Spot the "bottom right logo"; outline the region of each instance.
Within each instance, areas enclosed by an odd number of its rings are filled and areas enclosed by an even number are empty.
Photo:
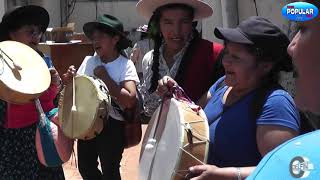
[[[295,178],[305,178],[309,176],[311,170],[315,169],[313,165],[308,158],[300,156],[297,156],[293,158],[290,163],[289,168],[291,176],[293,176]]]

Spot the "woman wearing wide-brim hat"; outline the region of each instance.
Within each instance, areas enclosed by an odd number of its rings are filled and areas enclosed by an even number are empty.
[[[106,85],[112,98],[112,106],[109,110],[109,116],[104,119],[104,126],[102,132],[92,139],[88,140],[78,140],[78,159],[79,171],[83,179],[105,179],[116,180],[121,179],[119,169],[123,151],[126,145],[125,132],[127,118],[123,114],[136,107],[137,100],[136,97],[136,84],[140,83],[134,64],[125,56],[121,54],[122,50],[126,48],[130,45],[131,41],[127,39],[123,29],[123,24],[116,17],[106,14],[104,14],[95,21],[84,24],[83,29],[85,34],[92,42],[96,55],[92,56],[87,56],[82,63],[76,73],[74,66],[70,66],[67,73],[63,75],[64,83],[69,83],[72,78],[75,74],[81,75],[94,76],[101,79]],[[98,156],[100,161],[102,172],[98,169]]]
[[[64,179],[64,176],[62,167],[47,168],[40,164],[37,154],[35,144],[35,137],[37,125],[39,120],[38,113],[35,107],[35,103],[30,103],[19,105],[5,102],[0,100],[0,170],[0,175],[1,179]],[[48,67],[52,67],[52,60],[37,50],[37,46],[43,33],[44,33],[49,23],[49,14],[45,9],[39,6],[30,5],[28,6],[17,7],[5,13],[0,24],[0,41],[10,40],[19,42],[27,45],[35,50],[42,56]],[[51,71],[51,83],[49,88],[39,98],[43,109],[46,113],[55,107],[53,101],[57,94],[60,84],[60,78],[56,70],[52,69]],[[17,49],[17,53],[19,53],[19,49]]]
[[[217,67],[218,58],[223,47],[222,45],[202,39],[200,34],[193,26],[193,22],[206,18],[212,15],[213,11],[211,7],[203,1],[197,0],[163,0],[159,1],[149,0],[141,0],[137,3],[136,8],[139,14],[149,21],[148,26],[149,32],[154,41],[154,49],[145,55],[142,62],[143,78],[142,93],[144,97],[144,107],[146,120],[149,119],[155,110],[160,104],[158,95],[155,91],[159,80],[165,76],[169,76],[174,79],[182,86],[193,101],[198,101],[203,93],[221,76],[218,72],[218,65]]]

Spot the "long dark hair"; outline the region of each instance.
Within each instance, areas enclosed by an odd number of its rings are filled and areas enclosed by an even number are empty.
[[[160,48],[162,44],[163,39],[162,35],[160,31],[160,24],[161,12],[166,9],[182,9],[187,11],[190,12],[190,16],[193,20],[194,16],[194,9],[191,7],[187,5],[183,4],[167,4],[156,9],[149,22],[148,27],[148,32],[150,36],[154,41],[153,63],[151,69],[153,73],[152,76],[151,81],[151,85],[149,91],[151,93],[155,91],[157,87],[158,80],[160,79],[159,71],[159,67],[160,61],[159,63],[160,52]],[[194,41],[197,41],[200,37],[199,33],[194,29],[194,38],[192,39],[188,48],[182,59],[177,75],[175,79],[179,84],[182,83],[183,79],[182,76],[186,67],[184,67],[188,64],[186,62],[191,58],[192,50],[193,49],[195,45]]]
[[[255,121],[261,115],[263,107],[269,94],[270,94],[272,89],[284,89],[279,83],[280,76],[280,72],[283,71],[289,72],[293,70],[293,65],[290,57],[286,51],[286,47],[290,44],[288,39],[279,49],[280,49],[279,53],[273,53],[265,49],[254,47],[255,46],[246,45],[247,50],[256,57],[257,63],[262,62],[270,62],[274,64],[271,69],[267,74],[262,77],[260,86],[256,90],[256,92],[252,100],[250,107],[251,116]]]

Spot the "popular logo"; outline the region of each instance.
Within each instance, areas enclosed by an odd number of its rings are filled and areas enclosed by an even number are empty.
[[[318,16],[318,12],[319,12],[318,8],[314,5],[309,3],[303,2],[296,2],[285,5],[282,9],[282,15],[288,19],[294,21],[307,21],[312,19]]]
[[[310,163],[309,159],[304,157],[299,156],[295,156],[291,161],[289,166],[290,174],[295,178],[305,178],[309,176],[310,172],[310,170],[314,169],[313,165],[314,164]]]

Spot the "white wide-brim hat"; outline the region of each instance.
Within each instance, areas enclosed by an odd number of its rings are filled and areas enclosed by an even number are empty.
[[[164,5],[171,4],[177,4],[175,3],[181,4],[185,4],[191,6],[194,10],[194,20],[198,20],[209,17],[212,15],[213,11],[212,7],[206,3],[200,0],[138,0],[140,1],[136,4],[136,8],[139,14],[145,18],[148,21],[153,14],[156,9]]]

